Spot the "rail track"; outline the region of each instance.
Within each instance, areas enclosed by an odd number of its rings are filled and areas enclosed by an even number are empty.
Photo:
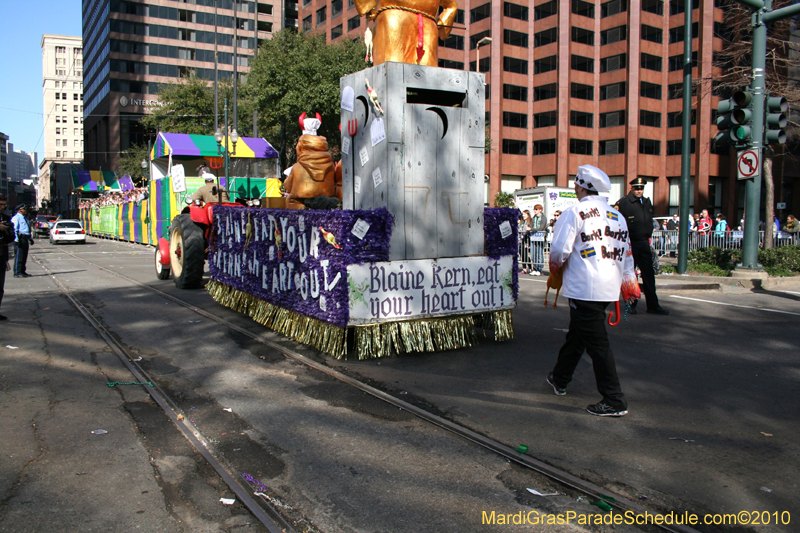
[[[661,514],[594,484],[534,458],[535,449],[523,454],[511,447],[399,398],[309,358],[294,350],[250,331],[157,288],[83,258],[67,250],[60,250],[75,259],[130,283],[148,290],[203,317],[277,351],[285,357],[325,374],[391,405],[414,415],[432,425],[454,434],[521,466],[543,475],[563,486],[584,495],[592,500],[605,502],[616,511],[655,515]],[[177,428],[218,473],[252,514],[272,533],[293,533],[294,529],[270,503],[269,497],[244,481],[233,465],[211,443],[169,397],[136,362],[134,357],[116,340],[113,335],[49,269],[33,255],[33,259],[41,266],[63,294],[101,336],[128,369],[136,381],[153,383],[153,387],[144,387],[156,403],[161,407]],[[659,524],[646,526],[648,531],[656,530],[674,533],[698,533],[689,526]]]

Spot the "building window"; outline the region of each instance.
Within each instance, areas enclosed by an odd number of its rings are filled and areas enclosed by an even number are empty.
[[[660,128],[662,115],[659,113],[647,110],[642,109],[640,112],[640,125]]]
[[[509,45],[521,47],[528,48],[528,34],[512,30],[506,29],[504,31],[504,43]]]
[[[685,0],[670,0],[670,16],[685,13]],[[699,5],[699,0],[693,0],[692,5],[692,10],[698,9]]]
[[[553,0],[551,1],[534,7],[534,20],[540,20],[558,14],[558,4],[557,0]]]
[[[639,153],[647,155],[660,155],[660,140],[645,139],[639,138]]]
[[[351,31],[355,29],[360,27],[360,22],[361,18],[360,16],[356,16],[351,18],[348,20],[348,31]],[[463,36],[462,39],[462,48],[460,49],[463,49]],[[440,40],[439,42],[441,46],[442,41]]]
[[[524,86],[520,86],[509,84],[503,84],[503,98],[512,100],[523,101],[528,102],[528,88]]]
[[[55,93],[55,98],[56,100],[60,100],[60,94],[62,93]]]
[[[594,73],[594,62],[593,58],[575,55],[573,54],[571,57],[571,66],[572,70],[583,71],[583,72]]]
[[[669,33],[669,40],[670,44],[684,41],[684,37],[685,33],[683,25],[672,28],[670,28]],[[692,39],[697,38],[699,33],[699,23],[695,21],[692,25]]]
[[[642,11],[653,13],[657,15],[663,15],[663,0],[642,0],[641,7]]]
[[[604,18],[618,14],[627,10],[627,5],[626,0],[612,0],[601,5],[601,18]]]
[[[593,155],[593,143],[591,140],[575,139],[570,138],[570,153],[574,154],[589,155]]]
[[[528,74],[528,62],[529,61],[512,57],[504,56],[504,71],[508,72],[521,74],[526,75]]]
[[[56,128],[55,130],[55,134],[58,135],[60,135],[61,131],[61,128]]]
[[[317,10],[316,13],[316,22],[317,26],[318,26],[326,22],[327,18],[327,6],[323,6],[323,7]]]
[[[73,111],[76,112],[80,111],[78,110],[79,106],[78,105],[74,105],[73,107]]]
[[[337,16],[341,14],[342,10],[342,0],[332,0],[331,3],[331,14],[332,18]]]
[[[504,154],[521,155],[527,155],[527,142],[522,140],[510,139],[502,139],[502,150]]]
[[[490,2],[477,7],[470,10],[470,22],[474,23],[487,18],[491,18],[491,2]]]
[[[65,54],[66,52],[66,47],[58,46],[56,47],[55,48],[55,52],[58,54]]]
[[[331,29],[331,37],[330,35],[331,40],[333,40],[339,38],[343,33],[343,26],[340,24],[335,27]]]
[[[442,68],[447,68],[451,69],[464,70],[464,63],[440,58],[438,61],[438,66]]]
[[[593,31],[581,27],[571,26],[571,38],[572,42],[594,46],[594,37],[595,35]]]
[[[683,54],[677,54],[679,55],[670,56],[668,60],[668,68],[670,72],[683,70],[684,57]],[[692,55],[692,67],[695,68],[698,66],[698,52],[693,50]]]
[[[663,71],[662,61],[661,57],[643,53],[641,55],[641,66],[642,68],[659,72]]]
[[[556,139],[546,139],[540,140],[533,141],[533,155],[540,155],[555,154],[557,147]]]
[[[572,82],[571,85],[571,97],[579,99],[590,100],[594,100],[594,87],[590,85],[586,85]]]
[[[540,59],[534,61],[534,74],[540,74],[552,71],[557,69],[557,56],[554,55]]]
[[[439,39],[439,46],[458,50],[464,50],[464,36],[460,35],[451,34],[447,39],[443,40]],[[355,17],[356,19],[360,19],[360,17]]]
[[[557,42],[558,38],[557,28],[554,27],[534,34],[534,48]]]
[[[480,59],[480,67],[479,72],[483,72],[483,73],[491,71],[491,57],[485,57]],[[476,71],[476,62],[471,60],[470,65],[470,71]],[[488,93],[488,88],[487,91]]]
[[[540,101],[555,98],[557,97],[557,83],[550,83],[552,84],[547,84],[536,87],[534,87],[534,92],[533,101]]]
[[[667,140],[667,155],[682,155],[682,139],[675,140]],[[690,148],[691,154],[695,154],[696,148],[696,139],[691,137],[690,142]]]
[[[60,151],[56,151],[56,157],[61,157],[61,153]]]
[[[558,116],[557,111],[546,111],[548,112],[537,113],[533,115],[533,128],[541,128],[555,126],[557,125],[557,120]]]
[[[312,28],[312,18],[310,14],[309,16],[305,17],[302,22],[302,30],[305,32],[310,32]]]
[[[675,99],[681,99],[683,96],[683,83],[672,84],[668,85],[668,99],[672,100]]]
[[[491,30],[487,30],[470,36],[470,50],[477,49],[477,43],[481,41],[484,37],[491,37]]]
[[[607,30],[601,31],[600,36],[600,42],[601,46],[615,43],[621,41],[626,40],[627,36],[627,25],[623,25],[613,28]]]
[[[592,128],[594,115],[591,113],[582,112],[574,110],[570,112],[570,124],[577,127]]]
[[[529,14],[529,7],[517,4],[508,2],[504,2],[504,16],[515,19],[524,21],[528,21]]]
[[[646,98],[661,100],[662,96],[662,87],[659,85],[647,82],[642,81],[640,88],[640,96]]]
[[[643,24],[641,26],[641,36],[642,40],[648,41],[660,44],[663,42],[663,31],[662,29]]]
[[[509,127],[522,128],[527,128],[528,124],[527,115],[521,113],[507,112],[503,111],[503,126]]]
[[[600,85],[600,100],[611,100],[625,96],[625,83],[626,82],[622,81],[618,83],[611,83],[607,85]]]
[[[669,112],[667,116],[667,127],[671,128],[674,127],[682,127],[682,111],[675,112]],[[696,110],[692,108],[690,116],[691,121],[691,125],[696,125]],[[713,120],[712,124],[716,122]]]
[[[615,155],[624,153],[625,141],[624,139],[616,139],[612,140],[607,140],[599,141],[599,155]]]
[[[615,55],[603,58],[600,59],[600,73],[611,72],[617,70],[626,68],[627,58],[627,54],[622,54]]]
[[[578,15],[584,16],[590,18],[595,18],[595,8],[594,4],[580,0],[572,0],[572,13]]]

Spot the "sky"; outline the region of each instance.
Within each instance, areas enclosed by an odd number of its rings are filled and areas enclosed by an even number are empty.
[[[0,62],[5,73],[0,88],[0,132],[9,136],[8,142],[14,144],[14,150],[39,153],[39,163],[44,153],[41,38],[45,34],[82,36],[82,4],[80,0],[0,0],[0,19],[3,23],[0,32],[0,49],[3,53]]]

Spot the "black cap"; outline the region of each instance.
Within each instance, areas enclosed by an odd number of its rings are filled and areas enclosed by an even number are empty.
[[[644,178],[640,177],[638,177],[628,182],[633,186],[643,186],[647,184],[647,182]]]
[[[19,211],[23,209],[27,209],[27,205],[23,203],[16,205],[15,211]]]

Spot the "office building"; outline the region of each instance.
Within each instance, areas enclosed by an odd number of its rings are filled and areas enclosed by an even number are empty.
[[[38,171],[39,177],[36,197],[37,207],[41,207],[43,200],[47,204],[55,198],[68,199],[70,190],[69,169],[81,169],[84,155],[83,104],[83,50],[81,37],[44,34],[41,41],[42,56],[43,125],[44,155],[39,165]],[[61,173],[55,170],[60,167]],[[54,179],[60,175],[59,180]]]
[[[4,194],[7,198],[8,194],[7,162],[7,142],[9,138],[6,134],[0,132],[0,193]]]
[[[83,37],[85,45],[84,104],[86,154],[85,167],[92,170],[114,170],[122,152],[134,145],[144,145],[151,139],[140,123],[142,117],[161,104],[158,95],[160,84],[178,83],[180,78],[194,72],[200,78],[214,80],[216,46],[219,79],[231,79],[235,70],[240,75],[246,74],[258,43],[280,29],[283,18],[283,4],[278,0],[183,0],[83,0]],[[213,134],[213,117],[210,117],[208,134]],[[234,55],[238,58],[234,67]]]
[[[659,215],[677,212],[681,162],[684,32],[684,0],[539,1],[461,0],[451,37],[439,43],[439,67],[476,70],[486,74],[486,119],[492,144],[486,156],[487,198],[492,200],[496,193],[541,185],[571,186],[578,165],[591,164],[604,169],[612,179],[612,199],[628,193],[628,181],[641,175],[649,181],[646,191]],[[719,94],[714,84],[714,52],[723,47],[723,1],[696,2],[692,17],[693,81],[701,80],[693,96],[691,145],[692,211],[704,208],[739,219],[744,203],[743,181],[737,183],[732,152],[712,145]],[[300,0],[301,30],[323,32],[329,40],[361,37],[368,21],[359,16],[351,0]]]
[[[30,153],[23,151],[15,151],[12,143],[7,143],[7,174],[9,182],[20,183],[24,180],[35,180],[38,173],[38,155],[36,152]]]

